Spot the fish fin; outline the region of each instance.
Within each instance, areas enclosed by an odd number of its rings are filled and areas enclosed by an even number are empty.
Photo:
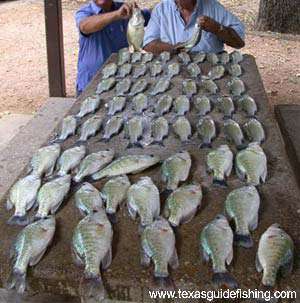
[[[6,202],[6,208],[9,212],[12,208],[13,210],[14,205],[12,203],[9,198],[8,198]]]
[[[141,261],[140,261],[142,266],[147,267],[150,265],[151,261],[151,259],[147,254],[141,246],[140,253],[140,257]]]
[[[259,273],[263,271],[263,268],[259,260],[259,258],[257,254],[256,256],[255,263],[257,272],[259,272]]]
[[[176,289],[175,284],[172,278],[168,276],[169,277],[154,277],[154,281],[158,288],[161,289]]]
[[[286,277],[292,272],[293,268],[294,261],[293,254],[291,250],[289,250],[284,259],[285,261],[282,265],[281,263],[280,270],[279,268],[281,276],[285,278]]]
[[[174,246],[174,250],[172,255],[169,261],[169,265],[170,265],[172,269],[177,269],[179,266],[179,261],[177,251],[175,247]]]
[[[164,147],[166,146],[164,145],[163,141],[154,141],[150,144],[154,145],[158,145]]]
[[[54,206],[51,208],[51,214],[55,214],[61,205],[63,201],[64,200],[60,201],[58,202],[60,203],[58,203]]]
[[[182,224],[188,223],[189,222],[193,219],[197,212],[197,208],[195,208],[191,213],[182,218],[181,223]]]
[[[34,266],[39,263],[40,259],[41,260],[47,249],[47,245],[36,257],[30,260],[29,264],[30,266]]]
[[[232,119],[232,114],[228,115],[225,115],[224,113],[223,120],[227,120]]]
[[[130,203],[127,203],[127,206],[130,217],[134,220],[135,220],[137,216],[137,212],[131,207]]]
[[[229,265],[230,265],[233,259],[233,248],[232,248],[229,253],[226,259],[226,264]]]
[[[202,142],[204,143],[200,144],[200,148],[202,149],[203,148],[212,148],[212,144],[210,143]]]
[[[174,190],[166,189],[161,192],[161,197],[162,199],[166,199],[173,191]]]
[[[101,263],[103,269],[106,270],[111,265],[112,259],[112,249],[110,248],[103,259]]]
[[[238,177],[241,181],[244,181],[246,177],[246,174],[239,169],[238,165],[234,166],[236,167],[236,173]]]
[[[260,180],[264,183],[265,183],[267,176],[267,168],[266,168],[263,173],[261,177],[260,176]]]
[[[236,147],[239,151],[244,149],[248,147],[248,144],[246,143],[242,143],[236,146]]]
[[[73,259],[75,264],[80,267],[81,266],[85,265],[84,264],[84,263],[80,257],[76,252],[73,246],[72,247],[71,251],[72,257]]]
[[[141,224],[139,224],[138,229],[138,234],[141,235],[144,231],[146,226],[144,226]]]
[[[26,272],[24,273],[19,273],[15,271],[12,270],[7,281],[6,286],[7,289],[13,289],[15,288],[19,294],[23,294],[25,291],[27,287],[26,282]]]
[[[13,215],[7,222],[7,224],[12,225],[26,226],[27,225],[30,223],[30,220],[27,214],[26,214],[23,216]]]
[[[85,277],[80,281],[79,292],[81,298],[81,302],[87,303],[92,301],[93,302],[101,302],[107,297],[107,293],[104,287],[103,282],[100,276],[94,277],[89,277],[88,275]]]
[[[226,286],[227,288],[234,289],[238,288],[238,284],[235,278],[232,276],[227,272],[223,273],[214,273],[212,279],[213,284],[217,287],[220,288],[223,286]]]
[[[257,213],[249,224],[249,229],[252,231],[256,230],[258,225],[258,215]]]
[[[133,143],[129,143],[127,147],[128,149],[133,148],[142,148],[143,149],[144,148],[142,144],[140,142],[137,142]]]
[[[228,187],[228,185],[225,179],[221,180],[217,179],[213,179],[213,184],[217,186],[224,187]]]
[[[55,166],[55,164],[51,166],[48,171],[45,175],[46,179],[47,178],[53,175],[54,170]]]
[[[202,258],[204,263],[208,263],[210,259],[210,258],[209,254],[204,250],[206,249],[202,249]]]
[[[107,216],[110,222],[114,225],[117,223],[117,218],[116,213],[107,213]]]
[[[163,211],[163,215],[165,218],[169,218],[170,214],[170,210],[168,206],[167,207],[167,203],[166,203],[164,208]]]
[[[253,241],[251,235],[243,235],[235,234],[234,236],[234,240],[235,244],[245,248],[251,248],[253,245]]]

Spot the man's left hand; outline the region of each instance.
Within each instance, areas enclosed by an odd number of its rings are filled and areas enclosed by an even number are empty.
[[[207,16],[201,16],[198,18],[198,22],[202,29],[208,32],[214,33],[215,34],[219,31],[220,27],[220,24],[211,18]]]

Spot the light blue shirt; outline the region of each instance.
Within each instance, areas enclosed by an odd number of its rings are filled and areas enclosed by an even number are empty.
[[[174,0],[162,0],[154,9],[145,32],[144,41],[144,46],[157,39],[170,44],[174,45],[177,43],[184,42],[191,38],[198,16],[208,16],[224,26],[233,28],[243,41],[245,37],[245,28],[242,22],[235,16],[227,10],[216,0],[198,0],[194,11],[188,24],[186,24],[180,14],[179,9]],[[201,40],[191,51],[201,51],[210,53],[212,52],[217,53],[223,51],[224,47],[224,43],[214,34],[203,30]]]

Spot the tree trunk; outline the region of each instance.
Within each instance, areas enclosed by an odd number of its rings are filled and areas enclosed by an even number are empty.
[[[258,16],[257,25],[258,30],[265,31],[269,31],[285,33],[291,33],[300,34],[300,0],[260,0],[259,12]]]

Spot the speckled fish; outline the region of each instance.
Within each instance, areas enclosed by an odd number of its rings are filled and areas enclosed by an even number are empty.
[[[253,246],[253,241],[251,236],[250,231],[254,231],[257,227],[258,223],[258,213],[260,205],[260,197],[255,187],[251,186],[246,186],[234,190],[229,193],[226,199],[225,204],[225,210],[230,220],[233,220],[235,224],[234,242],[239,245],[245,248],[249,248]]]
[[[248,95],[243,95],[238,101],[238,103],[242,110],[250,117],[254,117],[257,111],[257,107],[256,103],[254,99]]]
[[[197,94],[197,86],[195,81],[194,80],[186,79],[188,80],[183,80],[182,85],[183,83],[183,94],[188,95],[186,96],[190,97],[194,95]]]
[[[130,53],[128,48],[123,48],[118,51],[118,60],[117,65],[120,66],[124,65],[125,63],[129,63],[130,61],[131,54]]]
[[[245,122],[244,129],[246,134],[249,141],[254,142],[256,142],[260,144],[264,142],[265,140],[265,133],[264,129],[262,125],[258,120],[254,119],[250,119],[246,124]]]
[[[154,77],[162,73],[163,69],[162,70],[162,65],[158,62],[156,62],[150,65],[150,73],[151,77]]]
[[[48,247],[52,241],[55,231],[55,216],[50,216],[45,219],[35,222],[27,226],[21,230],[11,248],[10,253],[10,257],[13,261],[13,267],[7,284],[9,289],[15,288],[19,294],[23,294],[26,289],[26,280],[27,268],[30,266],[34,266],[39,263],[46,251]]]
[[[191,51],[200,41],[201,40],[202,32],[201,26],[196,21],[193,32],[190,38],[186,41],[182,43],[177,44],[176,47],[178,49],[183,49],[187,52]]]
[[[65,176],[59,177],[55,179],[44,184],[40,189],[38,193],[37,198],[38,210],[35,216],[35,219],[43,219],[47,217],[50,212],[53,216],[56,213],[70,189],[71,182],[71,178],[70,174]]]
[[[201,204],[202,196],[202,190],[200,184],[192,184],[190,185],[185,185],[178,188],[178,189],[171,193],[169,197],[167,198],[164,210],[164,215],[168,220],[172,226],[178,226],[181,224],[187,223],[192,220]]]
[[[223,113],[224,117],[224,119],[229,118],[231,118],[233,113],[234,113],[235,109],[235,107],[232,99],[230,98],[232,97],[221,97],[217,99],[216,107],[217,107],[219,111]]]
[[[101,101],[99,96],[95,96],[93,97],[89,97],[84,100],[81,105],[80,111],[76,116],[77,118],[81,118],[87,115],[88,114],[93,113],[98,109],[100,105],[100,101]]]
[[[112,116],[119,112],[123,111],[126,105],[126,97],[120,96],[116,96],[108,102],[108,115]]]
[[[47,177],[52,175],[56,162],[60,154],[61,150],[61,148],[59,144],[51,144],[53,145],[46,146],[39,149],[33,156],[30,163],[30,170],[32,175],[43,176],[45,173]]]
[[[138,214],[140,218],[140,223],[142,227],[144,227],[152,223],[154,219],[159,217],[160,211],[160,199],[159,190],[153,182],[150,177],[141,177],[138,182],[130,186],[127,193],[127,203],[128,211],[132,219],[136,220]]]
[[[209,53],[206,55],[206,59],[210,64],[215,65],[219,63],[219,59],[217,55],[218,54],[213,53]]]
[[[113,159],[114,155],[114,151],[111,149],[106,149],[108,150],[101,151],[94,153],[90,154],[84,158],[79,167],[78,171],[76,175],[73,179],[75,182],[79,182],[84,178],[93,174],[97,172],[110,163]]]
[[[143,147],[141,143],[138,141],[142,139],[144,128],[144,121],[142,117],[140,116],[134,116],[134,117],[128,120],[125,125],[125,135],[129,140],[129,144],[127,147],[127,148],[138,147]]]
[[[128,156],[123,156],[117,159],[110,164],[102,170],[92,176],[93,180],[98,180],[106,177],[110,177],[128,174],[133,174],[141,172],[152,166],[156,165],[160,160],[157,156],[151,155],[126,155]]]
[[[163,182],[167,183],[167,190],[173,190],[177,189],[180,181],[184,182],[188,178],[191,166],[191,158],[190,154],[186,151],[184,151],[175,154],[164,161],[161,167],[162,179]]]
[[[80,130],[80,136],[79,141],[87,141],[89,137],[94,136],[100,129],[103,121],[102,117],[98,116],[99,115],[94,115],[83,123]]]
[[[181,116],[186,114],[190,109],[190,102],[188,98],[184,95],[179,95],[181,96],[176,97],[173,104],[176,115]]]
[[[261,182],[265,182],[267,175],[267,159],[265,154],[263,150],[258,143],[250,143],[247,149],[241,151],[237,154],[236,159],[236,172],[238,176],[241,180],[245,180],[248,185],[258,186]]]
[[[227,186],[226,180],[225,178],[230,176],[232,170],[233,162],[233,154],[227,145],[221,145],[221,146],[214,150],[210,152],[207,156],[207,166],[209,171],[213,173],[213,183],[219,185],[223,186]]]
[[[103,203],[102,198],[99,191],[94,186],[87,182],[84,182],[80,188],[80,189],[76,191],[75,196],[75,206],[77,207],[83,217],[84,216],[89,215],[102,209]]]
[[[178,57],[181,63],[185,65],[189,64],[191,61],[191,59],[188,53],[184,52],[180,52],[178,55]]]
[[[132,82],[130,78],[125,78],[118,82],[116,86],[116,96],[123,96],[127,94],[130,89]]]
[[[156,119],[151,124],[151,135],[153,139],[153,144],[158,144],[163,145],[163,141],[168,135],[169,129],[169,125],[167,120],[163,117],[160,117]]]
[[[218,87],[214,81],[210,79],[204,79],[206,80],[202,80],[201,85],[201,89],[204,90],[204,93],[215,94],[218,92]]]
[[[201,145],[202,148],[206,147],[211,148],[212,146],[212,141],[216,136],[216,127],[214,121],[210,116],[206,116],[206,117],[201,118],[197,124],[197,132],[202,142]]]
[[[36,200],[37,193],[41,185],[41,180],[39,176],[29,175],[17,181],[12,187],[9,192],[9,195],[6,204],[7,210],[11,210],[14,206],[15,210],[14,215],[9,219],[8,224],[26,225],[30,222],[26,214],[33,206]]]
[[[131,184],[127,176],[125,175],[123,176],[118,176],[113,178],[106,182],[101,191],[101,195],[106,204],[106,212],[111,215],[116,214],[117,210],[120,205],[125,199],[127,195],[127,192]]]
[[[80,145],[72,148],[70,148],[64,151],[60,157],[57,162],[57,166],[58,170],[57,175],[60,176],[64,176],[66,175],[80,164],[81,161],[84,157],[86,153],[86,148],[84,145]]]
[[[118,67],[117,68],[117,64],[113,63],[108,63],[110,64],[105,65],[103,69],[102,70],[102,79],[106,79],[110,77],[115,75],[117,71]]]
[[[61,130],[59,137],[59,141],[60,140],[64,141],[65,140],[70,136],[75,134],[77,125],[77,121],[75,117],[71,115],[69,115],[63,119]]]
[[[224,65],[226,65],[228,62],[229,64],[230,58],[229,54],[225,51],[224,51],[220,54],[219,55],[219,62]]]
[[[241,52],[237,51],[234,51],[230,54],[231,60],[234,64],[237,64],[243,61],[243,54]]]
[[[149,53],[145,53],[143,54],[142,63],[146,64],[147,63],[152,61],[154,57],[153,53],[147,52]]]
[[[132,108],[135,112],[136,113],[140,114],[145,110],[148,108],[148,98],[145,94],[141,93],[137,95],[132,99]]]
[[[168,73],[167,74],[168,77],[171,78],[172,78],[180,73],[180,65],[176,62],[169,64],[167,68]]]
[[[209,262],[210,258],[212,260],[213,272],[212,282],[216,287],[220,288],[223,286],[230,288],[237,288],[238,286],[236,281],[228,272],[226,268],[226,264],[230,265],[233,259],[233,233],[230,227],[226,218],[222,215],[218,215],[213,221],[206,225],[201,233],[200,239],[202,250],[203,257],[204,261]]]
[[[193,60],[193,62],[196,63],[200,63],[204,62],[204,61],[206,58],[206,53],[202,52],[198,52],[194,55]]]
[[[234,96],[240,96],[244,93],[246,89],[245,88],[244,82],[238,78],[233,78],[229,83],[228,81],[228,86],[231,94]]]
[[[199,66],[195,63],[194,62],[190,63],[187,67],[187,70],[190,76],[190,77],[195,78],[196,78],[201,74],[201,70]]]
[[[172,96],[165,94],[166,95],[162,95],[158,100],[155,106],[155,113],[158,115],[156,116],[161,116],[170,111],[171,108],[173,104],[173,100]]]
[[[244,136],[242,131],[238,123],[235,121],[231,119],[229,119],[224,122],[224,133],[226,137],[226,138],[229,142],[234,144],[237,148],[237,149],[241,149],[245,147],[244,144]]]
[[[170,52],[165,51],[161,53],[159,57],[161,61],[161,62],[166,63],[171,59],[171,56]]]
[[[134,96],[145,91],[148,85],[148,83],[146,79],[140,79],[132,85],[129,96]]]
[[[106,124],[104,129],[104,133],[102,139],[104,141],[108,141],[114,136],[118,134],[121,130],[123,126],[124,122],[123,118],[119,116],[113,116],[112,118],[108,120]]]
[[[242,75],[242,69],[240,65],[238,64],[231,64],[230,66],[229,64],[228,70],[229,74],[234,78],[239,77]]]
[[[133,53],[132,52],[131,59],[131,63],[135,63],[141,61],[142,59],[142,52],[138,51]]]
[[[163,218],[158,218],[160,219],[156,220],[150,225],[145,228],[142,234],[141,239],[142,250],[141,257],[141,264],[144,266],[149,266],[152,258],[154,265],[154,277],[163,280],[167,279],[169,277],[169,273],[168,266],[174,269],[178,268],[179,264],[175,243],[176,242],[174,233],[173,229],[169,225],[168,221]]]
[[[75,262],[78,266],[84,267],[84,276],[81,281],[79,289],[79,294],[81,298],[82,302],[101,302],[106,297],[106,293],[101,276],[100,267],[104,270],[110,266],[112,259],[112,250],[113,230],[111,225],[104,210],[99,211],[91,214],[82,219],[74,230],[72,241],[72,250]]]
[[[211,111],[211,104],[210,99],[206,96],[200,96],[202,97],[197,97],[194,102],[194,106],[197,112],[200,116],[204,116],[205,115]]]
[[[211,80],[216,80],[220,79],[224,76],[225,70],[225,69],[223,65],[215,65],[217,66],[213,66],[211,70],[209,71],[208,76]]]
[[[294,259],[294,245],[293,241],[289,235],[279,226],[279,224],[275,223],[268,228],[262,235],[260,239],[256,259],[256,268],[258,272],[263,272],[262,284],[269,287],[274,287],[276,283],[278,272],[284,277],[286,277],[291,273],[293,269]]]
[[[188,119],[183,116],[181,117],[180,117],[174,122],[173,127],[174,132],[179,138],[181,142],[188,142],[192,134],[192,131],[190,123]]]
[[[154,96],[158,94],[166,92],[169,88],[171,83],[169,79],[161,77],[156,83],[155,83],[150,93],[150,95]]]
[[[136,66],[135,67],[133,71],[133,78],[137,79],[138,78],[144,76],[146,74],[147,68],[146,64],[140,64]]]
[[[126,77],[126,76],[130,75],[130,74],[132,70],[132,65],[129,63],[125,63],[125,64],[119,67],[119,69],[117,77],[122,78]]]
[[[115,78],[113,77],[109,77],[111,78],[104,79],[99,83],[97,87],[96,94],[100,95],[101,94],[110,90],[115,86],[116,82]]]

